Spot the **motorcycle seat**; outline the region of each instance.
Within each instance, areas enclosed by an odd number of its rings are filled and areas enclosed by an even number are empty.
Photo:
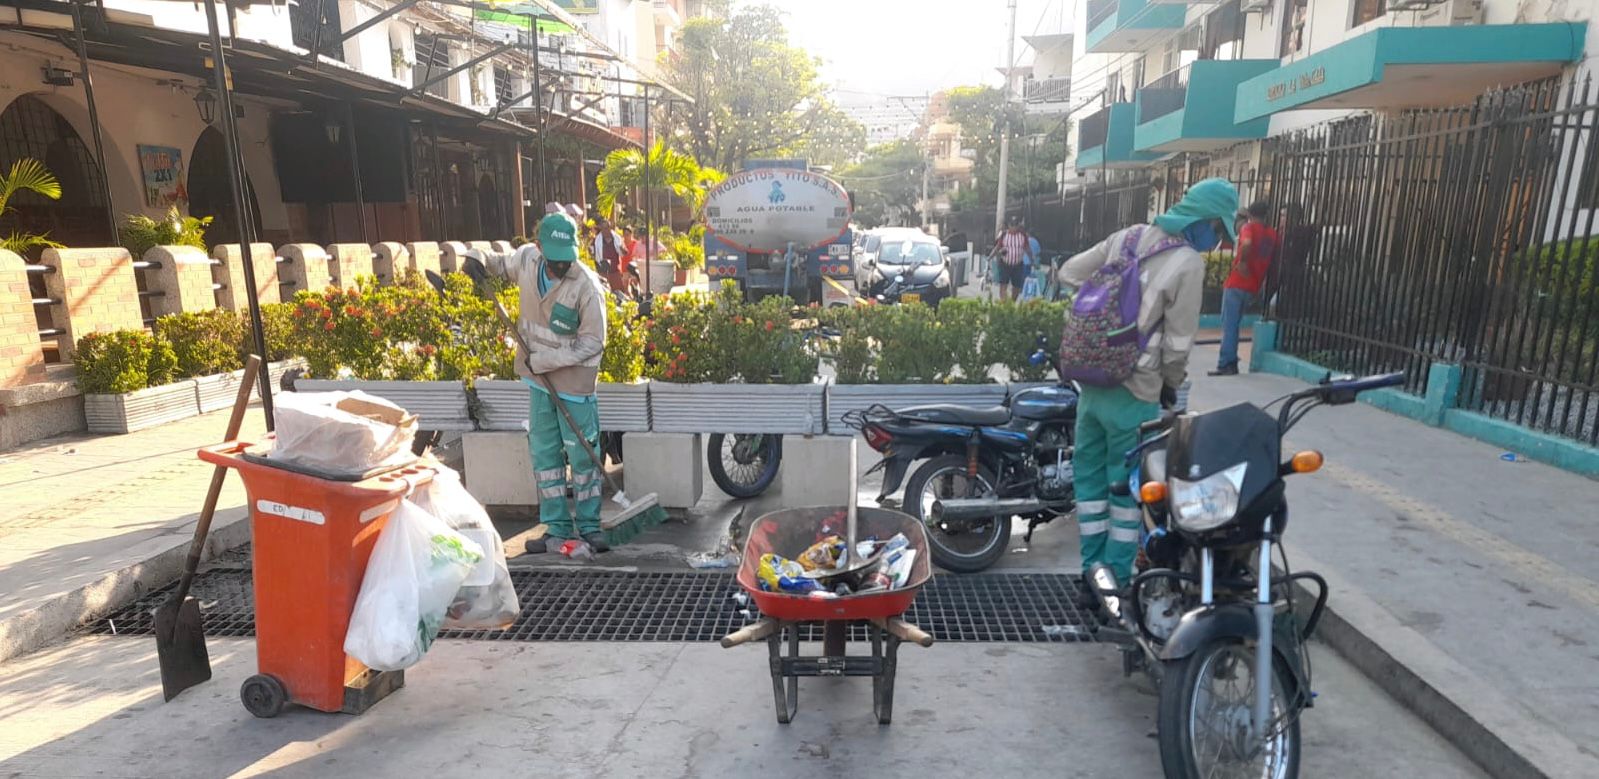
[[[1004,406],[978,408],[949,404],[930,404],[901,409],[896,412],[902,416],[913,420],[936,423],[978,426],[993,426],[1004,425],[1010,421],[1010,410]]]

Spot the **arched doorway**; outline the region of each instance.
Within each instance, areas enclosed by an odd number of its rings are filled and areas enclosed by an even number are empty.
[[[228,173],[229,160],[223,135],[213,127],[207,127],[201,134],[195,144],[188,167],[189,214],[196,217],[211,216],[213,220],[206,233],[206,242],[212,246],[237,242],[239,238],[234,221],[234,195]],[[260,209],[253,185],[246,174],[245,183],[252,221],[259,235],[261,220]]]
[[[30,192],[19,192],[8,203],[14,210],[0,218],[0,232],[18,231],[47,234],[50,239],[72,246],[105,246],[115,244],[115,236],[108,235],[108,204],[105,197],[103,169],[70,123],[58,113],[36,97],[24,95],[17,98],[0,113],[0,175],[8,172],[15,161],[24,158],[36,159],[45,165],[61,183],[62,195],[58,200],[52,200]]]

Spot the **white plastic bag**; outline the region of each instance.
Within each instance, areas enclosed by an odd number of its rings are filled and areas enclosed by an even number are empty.
[[[397,465],[412,456],[410,450],[416,431],[416,417],[389,401],[357,390],[346,392],[307,393],[285,393],[275,396],[276,443],[267,457],[333,473],[361,473],[386,465]]]
[[[458,473],[442,465],[430,465],[438,473],[427,487],[414,496],[418,505],[482,547],[485,554],[468,576],[449,607],[444,623],[445,628],[470,630],[503,629],[510,627],[520,613],[519,600],[509,572],[502,539],[484,508],[463,486]]]
[[[399,670],[417,663],[429,648],[443,623],[445,612],[471,570],[484,555],[478,544],[451,529],[442,521],[405,499],[384,526],[369,561],[351,617],[344,645],[345,652],[375,670]]]

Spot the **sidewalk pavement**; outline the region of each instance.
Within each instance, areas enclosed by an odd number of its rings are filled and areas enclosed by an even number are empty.
[[[1287,438],[1284,451],[1313,447],[1324,452],[1327,464],[1319,473],[1290,479],[1291,520],[1284,539],[1294,568],[1320,570],[1330,581],[1332,618],[1320,630],[1323,637],[1467,752],[1500,775],[1599,776],[1599,634],[1599,524],[1594,523],[1599,482],[1541,464],[1503,461],[1499,449],[1358,403],[1314,410]],[[1215,361],[1215,348],[1200,347],[1189,368],[1196,377],[1190,404],[1201,411],[1244,401],[1262,403],[1307,385],[1287,377],[1259,374],[1227,378],[1204,377]]]
[[[945,643],[900,649],[893,724],[879,727],[872,717],[869,679],[804,679],[799,682],[799,711],[790,725],[776,724],[765,646],[724,650],[713,643],[638,643],[438,641],[420,664],[406,671],[406,687],[357,718],[291,707],[273,720],[254,719],[239,703],[238,687],[256,669],[253,641],[215,638],[208,641],[215,677],[163,704],[153,639],[87,637],[0,666],[0,776],[253,777],[389,776],[466,777],[686,777],[755,776],[778,779],[854,776],[891,777],[1148,777],[1160,775],[1152,690],[1141,676],[1124,680],[1116,647],[1102,644]],[[1313,777],[1390,776],[1424,779],[1483,776],[1465,758],[1338,658],[1318,648],[1315,662],[1322,686],[1340,691],[1323,697],[1303,722],[1303,775]]]
[[[0,488],[5,496],[4,514],[0,514],[0,662],[57,639],[85,619],[135,599],[149,589],[169,583],[179,576],[213,469],[195,456],[196,446],[222,441],[229,412],[225,410],[121,436],[66,435],[0,453]],[[243,489],[237,477],[226,480],[207,549],[220,551],[245,542],[249,536]],[[245,418],[243,436],[256,436],[265,428],[258,405]]]

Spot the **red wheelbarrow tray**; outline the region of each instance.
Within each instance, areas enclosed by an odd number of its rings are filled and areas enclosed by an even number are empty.
[[[858,540],[873,538],[882,541],[902,532],[908,540],[909,548],[917,551],[908,584],[896,589],[821,599],[805,595],[762,591],[757,573],[761,555],[771,552],[792,560],[814,543],[824,520],[831,516],[841,516],[845,509],[839,505],[782,509],[762,516],[751,527],[737,578],[738,583],[754,600],[762,615],[782,621],[864,620],[899,616],[909,609],[919,589],[931,579],[932,569],[925,530],[918,520],[898,511],[864,507],[858,508],[857,529]],[[844,526],[841,518],[836,525]]]

